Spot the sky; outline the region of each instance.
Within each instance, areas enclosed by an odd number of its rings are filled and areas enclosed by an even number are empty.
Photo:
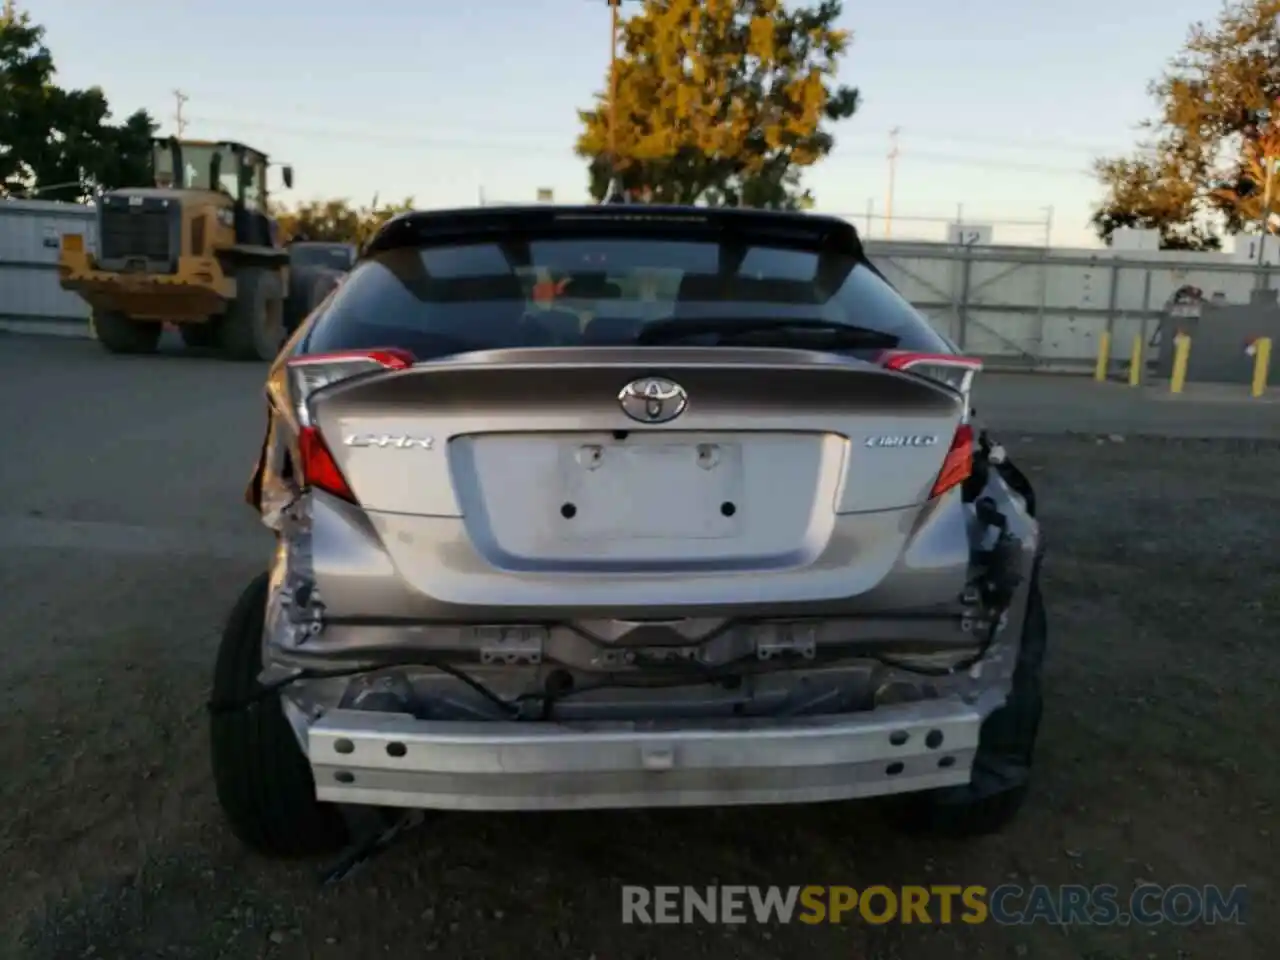
[[[17,0],[45,28],[63,86],[101,86],[119,117],[145,107],[172,133],[177,89],[186,93],[187,136],[246,141],[296,169],[294,190],[275,193],[286,202],[341,195],[360,203],[411,197],[422,208],[533,201],[539,188],[551,188],[558,202],[586,200],[585,164],[573,155],[577,113],[606,82],[610,17],[605,0],[347,0],[134,0],[110,4],[88,0]],[[1087,220],[1100,191],[1088,171],[1093,157],[1127,151],[1138,141],[1137,124],[1153,112],[1146,86],[1178,50],[1192,22],[1215,18],[1220,0],[895,0],[867,4],[846,0],[841,24],[854,33],[838,79],[861,89],[862,105],[854,117],[836,126],[837,148],[806,176],[820,211],[848,215],[871,237],[942,239],[947,220],[992,224],[996,243],[1094,245]],[[899,128],[891,229],[887,223],[890,130]]]

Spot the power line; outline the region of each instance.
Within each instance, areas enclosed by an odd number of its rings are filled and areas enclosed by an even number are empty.
[[[906,155],[907,160],[923,160],[946,165],[983,167],[1032,173],[1094,177],[1093,171],[1082,167],[1069,167],[956,154],[914,151]]]
[[[956,143],[1017,150],[1087,153],[1095,156],[1124,152],[1134,149],[1133,145],[1052,138],[1009,138],[1001,135],[963,134],[939,131],[927,133],[927,139],[931,142]]]
[[[228,129],[259,130],[292,137],[340,142],[356,141],[371,146],[383,146],[393,149],[481,150],[502,150],[562,157],[572,154],[572,137],[558,144],[523,141],[378,132],[351,127],[340,129],[330,126],[309,126],[245,120],[239,118],[198,115],[184,117],[184,125],[197,123],[218,129],[223,136]],[[908,163],[923,162],[948,166],[977,167],[1047,175],[1093,177],[1092,171],[1080,166],[1072,167],[934,151],[911,151],[904,154],[899,150],[898,159]],[[838,146],[832,159],[885,158],[884,152]]]
[[[912,127],[912,134],[903,138],[909,142],[917,138],[922,142],[963,144],[1000,149],[1043,152],[1047,150],[1087,154],[1098,156],[1130,152],[1141,147],[1135,144],[1111,143],[1042,137],[1010,138],[999,134],[961,133]],[[281,107],[292,116],[313,117],[327,119],[329,114],[309,109],[302,104]],[[232,120],[226,119],[218,122],[240,125],[251,125],[264,128],[279,126],[273,121]],[[509,131],[515,137],[546,138],[544,131]]]
[[[1133,143],[1107,143],[1049,136],[1008,137],[1002,130],[957,132],[938,129],[923,129],[912,126],[912,134],[922,142],[965,144],[998,149],[1044,152],[1048,150],[1100,156],[1142,151],[1141,145]],[[299,103],[286,106],[282,104],[280,108],[293,116],[313,117],[327,120],[329,114],[314,109],[306,104]],[[288,129],[273,122],[224,119],[218,123],[249,127]],[[1050,165],[1028,164],[1023,168],[1040,172],[1080,172]],[[432,142],[447,147],[452,138],[432,138]],[[485,147],[502,145],[494,143],[469,143],[465,146]],[[529,137],[546,137],[544,133],[527,131]],[[517,131],[508,131],[518,137],[526,134]],[[608,5],[612,0],[593,0]],[[912,156],[925,156],[912,150]],[[907,136],[906,141],[912,141],[914,136]],[[326,127],[325,135],[330,135]]]
[[[1095,155],[1125,153],[1142,147],[1134,142],[1107,142],[1046,135],[1007,136],[1003,128],[994,127],[988,132],[968,126],[964,132],[939,128],[923,128],[913,125],[904,140],[937,143],[953,143],[1012,150],[1069,152]],[[306,103],[278,104],[280,111],[294,117],[309,117],[326,122],[331,114]],[[541,131],[511,131],[516,136],[546,136]],[[195,97],[204,100],[216,100],[220,94],[214,92],[204,97],[198,89]],[[609,0],[594,0],[606,5]],[[388,123],[403,121],[388,119]]]

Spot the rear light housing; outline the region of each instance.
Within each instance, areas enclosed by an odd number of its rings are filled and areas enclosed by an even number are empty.
[[[930,497],[935,498],[963,483],[973,473],[973,451],[975,443],[975,432],[970,422],[972,414],[972,387],[977,375],[983,368],[982,360],[975,358],[951,354],[939,354],[904,351],[885,351],[878,360],[887,369],[921,376],[944,385],[961,396],[963,404],[961,420],[953,437],[941,469],[930,492]]]
[[[298,479],[302,486],[318,489],[349,502],[355,502],[355,497],[312,416],[311,401],[316,393],[335,384],[366,375],[407,369],[415,364],[415,356],[396,347],[370,350],[297,356],[286,361],[285,371],[289,401],[299,426],[299,450]]]
[[[414,364],[415,358],[410,352],[396,348],[382,348],[365,351],[353,351],[306,355],[290,358],[285,365],[290,402],[300,425],[311,426],[310,400],[319,391],[334,384],[367,374],[407,369]]]
[[[968,423],[971,415],[971,397],[974,380],[983,367],[983,363],[980,359],[951,354],[939,354],[904,351],[884,351],[878,361],[887,369],[919,375],[944,385],[961,395],[964,401],[962,423]]]
[[[930,493],[930,498],[938,497],[967,480],[973,471],[973,452],[975,436],[972,424],[962,422],[958,427]]]

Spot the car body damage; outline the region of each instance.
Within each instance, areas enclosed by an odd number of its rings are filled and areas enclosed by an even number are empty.
[[[784,337],[770,324],[739,323],[732,336],[762,335],[763,343],[682,344],[662,323],[646,322],[641,344],[517,343],[426,357],[401,345],[318,351],[308,334],[360,287],[360,271],[307,321],[268,376],[268,427],[246,498],[278,536],[266,588],[258,686],[276,691],[321,803],[473,809],[540,809],[804,801],[900,794],[977,797],[1024,784],[1032,750],[1025,737],[1009,745],[983,733],[1008,713],[1028,670],[1025,637],[1039,611],[1038,573],[1043,547],[1031,484],[971,418],[970,390],[980,365],[936,348],[924,353],[878,331],[835,331],[846,351],[797,346],[787,338],[831,336],[827,319],[786,321]],[[696,334],[721,333],[715,318],[696,320]]]

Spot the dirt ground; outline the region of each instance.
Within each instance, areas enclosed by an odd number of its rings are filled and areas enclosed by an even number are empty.
[[[1045,573],[1051,625],[1048,704],[1035,792],[1019,822],[1004,835],[964,844],[930,844],[889,833],[870,804],[726,811],[559,816],[449,816],[417,832],[335,888],[318,886],[319,863],[267,864],[240,850],[219,821],[208,776],[203,702],[220,621],[253,567],[243,556],[169,555],[144,550],[78,555],[73,568],[59,547],[33,547],[3,562],[0,676],[7,694],[0,732],[0,849],[6,869],[0,884],[0,952],[13,958],[339,958],[395,956],[630,958],[871,958],[1016,957],[1106,960],[1274,956],[1280,792],[1280,650],[1277,641],[1280,446],[1243,442],[1014,436],[1008,445],[1040,486],[1051,551]],[[870,926],[858,919],[838,927],[624,927],[620,922],[621,884],[895,884],[1110,883],[1126,891],[1139,882],[1250,887],[1246,926]],[[157,599],[178,618],[156,617]]]
[[[338,887],[320,888],[321,863],[268,864],[244,852],[221,826],[208,773],[204,707],[217,635],[237,592],[262,567],[270,541],[238,500],[259,435],[262,368],[213,360],[105,357],[95,345],[0,337],[0,811],[0,959],[9,960],[180,958],[557,957],[604,960],[711,958],[1000,958],[1125,960],[1275,956],[1280,818],[1280,654],[1279,443],[1133,440],[1123,443],[1007,432],[1003,438],[1039,484],[1051,550],[1045,573],[1051,626],[1047,711],[1034,793],[1020,820],[1006,834],[967,844],[929,844],[890,833],[872,805],[571,816],[448,816],[417,832]],[[619,922],[622,884],[1113,884],[1125,893],[1139,881],[1249,887],[1248,925],[1126,927],[870,926],[858,919],[840,927],[626,927]],[[1033,422],[1137,420],[1085,385],[1029,377],[1002,382],[988,401],[1012,425]],[[1228,430],[1243,415],[1218,404],[1197,414]],[[1252,407],[1256,431],[1279,431],[1280,419]]]

